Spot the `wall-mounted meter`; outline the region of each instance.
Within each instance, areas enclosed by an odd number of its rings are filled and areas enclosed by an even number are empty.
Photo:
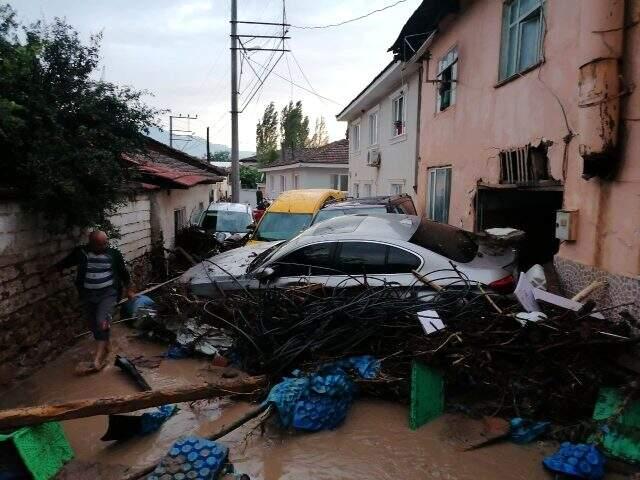
[[[577,230],[578,210],[558,210],[556,213],[556,238],[565,241],[575,241],[577,236]]]

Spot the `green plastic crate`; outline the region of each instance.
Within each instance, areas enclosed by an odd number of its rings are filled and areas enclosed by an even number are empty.
[[[438,371],[430,367],[419,362],[414,361],[412,365],[411,386],[411,399],[409,419],[410,429],[415,430],[430,421],[440,416],[444,410],[444,383],[442,374]]]
[[[610,456],[632,463],[640,463],[640,401],[633,401],[628,403],[623,410],[624,395],[617,389],[613,388],[601,388],[594,410],[593,419],[608,427],[607,431],[595,436],[593,440],[599,443],[603,450]]]
[[[35,426],[22,428],[8,435],[0,435],[0,441],[12,441],[25,465],[31,474],[34,480],[51,480],[67,462],[72,459],[74,455],[61,426],[58,422],[51,422]]]

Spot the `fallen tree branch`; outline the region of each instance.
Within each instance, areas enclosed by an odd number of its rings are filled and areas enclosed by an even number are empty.
[[[248,377],[241,380],[234,379],[217,382],[156,390],[117,397],[79,400],[64,403],[31,407],[26,407],[0,411],[0,430],[6,430],[53,421],[59,421],[101,415],[110,415],[131,412],[151,407],[174,403],[187,402],[209,398],[251,393],[255,392],[265,385],[265,377]]]

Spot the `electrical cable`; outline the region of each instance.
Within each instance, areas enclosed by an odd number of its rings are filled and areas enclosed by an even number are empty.
[[[316,26],[309,26],[291,25],[292,28],[305,29],[323,29],[341,26],[350,23],[366,18],[374,14],[387,10],[407,1],[408,0],[399,0],[394,3],[378,9],[369,12],[363,15],[347,20],[338,23]]]

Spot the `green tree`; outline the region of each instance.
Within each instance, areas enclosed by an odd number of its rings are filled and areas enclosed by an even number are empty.
[[[314,148],[320,147],[325,145],[329,143],[328,133],[325,120],[323,116],[316,119],[313,135],[309,141],[307,146]]]
[[[211,157],[211,160],[217,162],[230,162],[230,153],[231,152],[222,150],[223,151],[218,151],[213,153]]]
[[[283,147],[292,151],[293,150],[307,146],[309,139],[309,118],[303,114],[302,101],[297,101],[294,106],[292,101],[281,110],[280,124]]]
[[[265,165],[270,163],[277,159],[278,155],[278,114],[272,101],[265,109],[262,119],[258,123],[256,127],[256,155],[259,163]]]
[[[15,11],[8,5],[0,6],[0,153],[0,184],[18,191],[24,206],[29,210],[41,214],[53,231],[64,231],[70,227],[109,226],[108,217],[123,201],[124,187],[131,176],[121,158],[124,153],[130,155],[143,152],[143,133],[147,133],[159,112],[145,105],[141,99],[143,92],[92,79],[99,62],[100,35],[92,36],[87,45],[81,42],[77,32],[62,20],[57,18],[49,27],[39,23],[21,26],[25,34],[19,36]]]
[[[257,183],[261,183],[263,174],[256,168],[250,166],[240,165],[240,176],[241,184],[242,188],[257,188]]]

